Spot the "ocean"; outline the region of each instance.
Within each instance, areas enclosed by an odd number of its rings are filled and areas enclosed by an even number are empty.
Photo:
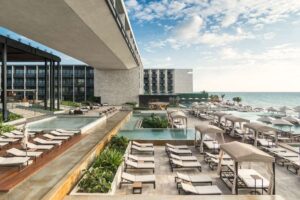
[[[273,107],[278,108],[283,106],[287,106],[292,108],[298,106],[300,106],[300,92],[209,92],[209,95],[214,94],[214,95],[218,95],[225,94],[224,100],[232,100],[233,97],[240,97],[242,98],[242,102],[240,103],[244,104],[249,105],[253,107],[264,107],[264,108],[272,106]]]

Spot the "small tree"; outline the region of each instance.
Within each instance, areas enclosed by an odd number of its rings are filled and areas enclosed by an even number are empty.
[[[221,98],[223,102],[225,95],[225,94],[221,94]]]
[[[232,101],[233,99],[233,101],[238,103],[239,104],[242,100],[242,98],[240,97],[233,97]]]

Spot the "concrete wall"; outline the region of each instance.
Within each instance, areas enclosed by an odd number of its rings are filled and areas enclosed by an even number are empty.
[[[138,96],[142,90],[140,89],[141,83],[141,72],[140,67],[136,67],[136,68],[128,70],[102,70],[94,69],[94,95],[101,98],[101,103],[108,103],[114,105],[120,105],[126,102],[138,102]]]
[[[193,73],[192,69],[175,69],[174,72],[174,93],[189,93],[193,92]]]

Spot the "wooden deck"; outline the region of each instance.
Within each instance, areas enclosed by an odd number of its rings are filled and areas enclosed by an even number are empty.
[[[67,194],[74,184],[80,177],[82,173],[82,169],[86,168],[93,159],[105,145],[105,144],[110,138],[112,133],[117,134],[118,129],[130,114],[130,112],[119,112],[107,119],[106,125],[98,126],[96,127],[84,136],[79,136],[70,142],[69,146],[63,147],[66,149],[58,151],[57,156],[53,155],[57,152],[49,153],[49,158],[47,155],[36,163],[36,167],[31,169],[31,174],[25,178],[24,175],[26,171],[20,173],[17,177],[21,182],[8,192],[0,192],[0,200],[17,200],[50,199],[62,199]],[[9,182],[3,181],[3,186]]]

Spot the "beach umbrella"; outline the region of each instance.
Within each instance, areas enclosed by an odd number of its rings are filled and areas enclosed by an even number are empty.
[[[193,98],[189,98],[189,100],[193,100]]]
[[[182,96],[181,100],[185,100],[184,96],[183,98]]]
[[[278,110],[272,107],[270,107],[266,109],[268,110],[266,111],[271,112],[278,112]]]
[[[193,99],[198,100],[200,99],[196,97],[196,98]]]
[[[291,116],[286,116],[288,117],[281,118],[289,122],[294,124],[298,124],[299,122],[300,121],[296,118]]]
[[[298,113],[299,114],[298,118],[300,119],[300,106],[296,106],[295,108],[294,106],[294,111]]]
[[[263,117],[260,117],[256,120],[259,121],[266,123],[272,123],[273,119],[271,117],[265,116],[261,116]]]
[[[288,110],[293,110],[291,108],[286,106],[283,106],[278,109],[282,112],[286,112]]]
[[[272,120],[272,124],[274,125],[281,126],[293,126],[293,124],[288,121],[284,119],[274,119],[276,120]]]

